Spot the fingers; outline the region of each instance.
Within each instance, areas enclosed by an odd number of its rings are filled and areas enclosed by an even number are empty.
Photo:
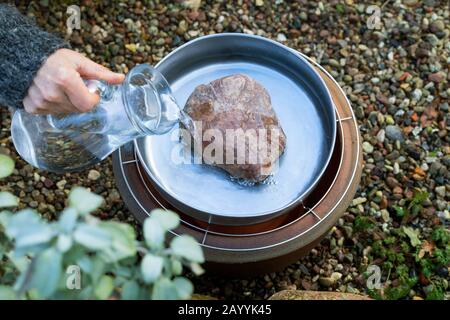
[[[68,114],[74,112],[74,107],[66,97],[64,97],[60,100],[61,99],[54,99],[54,101],[51,101],[46,98],[41,89],[36,85],[32,85],[29,90],[27,95],[23,101],[24,109],[28,112],[34,114],[42,115],[51,114]]]
[[[78,112],[86,112],[91,111],[93,107],[99,103],[100,97],[96,94],[90,92],[84,83],[79,73],[73,69],[67,68],[61,68],[59,72],[58,78],[58,82],[60,86],[62,86],[65,93],[71,102]]]
[[[47,108],[48,107],[46,102],[38,88],[36,86],[32,85],[29,89],[27,95],[23,101],[23,104],[26,111],[33,114],[42,114]]]
[[[100,97],[96,93],[91,93],[83,82],[83,78],[101,80],[111,84],[119,84],[126,78],[121,74],[115,73],[74,51],[66,49],[59,49],[49,57],[39,71],[29,89],[27,97],[23,101],[24,106],[26,111],[35,114],[63,114],[77,112],[87,112],[93,109],[100,101]]]
[[[122,83],[125,78],[123,74],[113,72],[106,68],[88,59],[81,55],[80,56],[77,62],[77,70],[80,74],[82,78],[100,80],[102,80],[110,84],[118,84]]]
[[[45,100],[52,103],[57,103],[66,104],[70,103],[70,102],[64,92],[61,88],[50,80],[43,77],[38,74],[33,81],[33,85],[37,87],[40,93]]]

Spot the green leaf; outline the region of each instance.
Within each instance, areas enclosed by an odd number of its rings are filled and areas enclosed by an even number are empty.
[[[54,248],[49,248],[34,258],[29,268],[31,268],[29,281],[25,281],[25,288],[28,290],[35,290],[39,297],[40,298],[49,298],[56,291],[62,272],[62,254]]]
[[[81,215],[85,215],[92,212],[99,208],[102,204],[104,200],[101,196],[95,194],[82,187],[76,187],[71,190],[69,197],[69,205],[77,210]]]
[[[19,202],[19,199],[15,196],[9,192],[0,192],[0,208],[13,207],[14,207],[18,206]]]
[[[181,262],[177,260],[172,260],[171,263],[171,269],[173,274],[176,275],[180,275],[182,273],[183,267]]]
[[[417,204],[421,204],[426,200],[428,199],[430,193],[421,191],[416,191],[414,194],[412,201],[412,203]]]
[[[81,224],[81,225],[77,227],[73,235],[75,241],[78,243],[91,250],[102,250],[106,249],[111,246],[112,238],[110,234],[106,231],[97,226],[85,224]]]
[[[109,250],[104,251],[110,262],[117,261],[129,257],[136,255],[136,237],[135,232],[133,227],[127,224],[110,221],[106,222],[100,222],[99,227],[109,233],[112,238],[112,242]]]
[[[115,273],[117,277],[130,278],[133,276],[134,270],[134,265],[130,266],[120,264],[122,265],[118,265],[115,269]]]
[[[45,223],[42,222],[38,214],[34,211],[30,209],[24,209],[11,216],[7,219],[6,228],[7,233],[9,237],[14,238],[18,237],[21,233],[25,233],[28,231],[24,229],[31,226],[36,227],[41,226],[45,226]]]
[[[87,256],[87,255],[82,257],[78,260],[76,264],[80,266],[80,267],[83,272],[84,273],[89,275],[93,283],[96,283],[105,272],[105,262],[100,257],[96,256]]]
[[[150,254],[146,254],[141,263],[141,271],[143,279],[145,283],[152,283],[154,282],[161,276],[163,268],[164,260],[162,257],[160,257]]]
[[[121,297],[124,300],[136,300],[139,298],[139,294],[140,288],[137,282],[135,281],[130,281],[132,280],[128,281],[123,285]]]
[[[14,161],[9,156],[2,154],[0,154],[0,179],[7,177],[13,173],[14,167]]]
[[[404,226],[403,228],[403,232],[409,237],[411,245],[414,247],[415,247],[422,244],[418,237],[419,235],[419,230],[414,230],[413,228]]]
[[[345,13],[345,5],[340,3],[339,3],[337,4],[336,5],[336,11],[341,14]]]
[[[61,234],[58,236],[57,243],[57,247],[60,252],[64,253],[68,251],[72,246],[73,242],[71,237],[67,235],[63,234]]]
[[[78,214],[77,210],[69,207],[64,210],[61,215],[59,219],[58,224],[60,228],[63,232],[68,233],[72,232],[76,225]]]
[[[393,207],[396,211],[396,215],[399,217],[404,217],[406,213],[407,213],[405,209],[399,206],[395,205]]]
[[[163,247],[164,242],[165,238],[165,234],[164,230],[158,221],[154,219],[148,218],[144,221],[144,223],[143,230],[146,243],[150,248],[153,248],[158,249]]]
[[[174,283],[168,279],[166,278],[162,278],[157,281],[156,282],[153,287],[152,298],[154,300],[175,300],[179,298],[178,292],[176,287]]]
[[[2,210],[4,211],[0,211],[0,224],[1,226],[6,227],[6,226],[8,222],[12,216],[13,215],[10,211]]]
[[[114,282],[112,277],[110,276],[105,275],[100,278],[99,282],[95,288],[94,293],[97,299],[104,300],[108,298],[109,298],[114,288]]]
[[[20,236],[16,237],[16,249],[33,246],[40,245],[47,243],[55,236],[55,232],[47,225],[43,225],[42,227],[31,226],[27,228],[28,234],[22,233],[21,232]]]
[[[16,270],[17,269],[20,273],[24,273],[28,267],[28,266],[30,262],[29,257],[25,256],[21,256],[17,257],[12,254],[9,254],[8,257],[9,259],[13,264]]]
[[[188,235],[182,235],[173,239],[170,245],[175,255],[182,257],[192,262],[203,263],[204,259],[203,253],[201,248],[197,241],[192,237]]]
[[[179,216],[175,213],[171,211],[167,210],[160,209],[156,209],[151,212],[150,218],[153,219],[157,220],[161,226],[165,231],[174,229],[179,226],[180,221]]]
[[[28,253],[35,253],[47,248],[48,244],[56,234],[56,231],[52,229],[50,225],[41,220],[41,218],[32,210],[26,209],[20,211],[16,214],[11,216],[7,221],[6,226],[6,234],[11,238],[15,240],[15,248],[14,252],[16,255],[20,255]]]
[[[190,298],[193,292],[194,288],[191,282],[187,279],[183,277],[176,277],[173,281],[173,283],[176,287],[179,298],[185,300]]]
[[[0,285],[0,300],[14,300],[16,299],[16,295],[14,290],[10,287],[4,285]]]
[[[203,274],[204,273],[204,269],[202,268],[200,264],[196,263],[191,263],[189,266],[191,270],[194,274],[198,276]]]

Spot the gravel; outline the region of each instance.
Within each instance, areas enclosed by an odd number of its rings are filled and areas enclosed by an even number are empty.
[[[394,141],[398,140],[399,141],[404,141],[404,139],[402,131],[398,126],[391,125],[387,125],[385,131],[386,137]]]
[[[178,2],[166,1],[128,1],[128,5],[114,1],[99,2],[84,0],[81,4],[82,28],[66,36],[75,48],[94,60],[116,71],[126,72],[137,63],[155,64],[173,49],[194,38],[216,32],[246,32],[272,38],[313,57],[333,75],[346,92],[356,113],[363,141],[365,166],[360,187],[351,206],[322,242],[305,257],[281,271],[247,279],[230,279],[208,275],[193,279],[197,292],[227,299],[266,299],[276,292],[287,289],[335,291],[368,294],[364,272],[369,264],[381,265],[384,285],[394,287],[401,284],[401,260],[388,261],[386,256],[377,254],[379,243],[390,251],[396,243],[408,246],[408,237],[400,234],[405,226],[417,230],[421,241],[432,242],[431,235],[435,229],[449,227],[450,136],[449,97],[450,27],[448,1],[397,1],[285,1],[203,1],[198,11],[187,9]],[[86,172],[57,175],[37,170],[23,162],[16,154],[10,138],[10,114],[1,108],[0,152],[11,154],[16,161],[16,171],[0,187],[13,192],[21,198],[21,207],[36,207],[47,219],[55,219],[55,213],[64,208],[66,196],[72,186],[80,184],[105,197],[108,201],[98,213],[101,218],[137,223],[123,203],[116,188],[110,158]],[[420,299],[431,295],[436,284],[448,295],[448,265],[433,268],[425,276],[423,267],[414,259],[416,250],[410,246],[404,256],[410,275],[418,275],[419,279],[401,298]],[[49,30],[65,31],[66,7],[53,1],[46,8],[39,2],[18,1],[22,11],[36,17],[38,23]],[[366,9],[371,3],[382,7],[380,29],[368,29]],[[420,191],[428,194],[415,213],[401,218],[401,208],[412,208]],[[389,242],[393,234],[395,241]]]

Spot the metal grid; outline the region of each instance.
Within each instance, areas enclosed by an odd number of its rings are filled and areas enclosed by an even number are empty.
[[[342,145],[341,154],[338,170],[330,186],[319,201],[311,208],[307,208],[303,203],[301,203],[306,211],[296,219],[286,224],[276,228],[262,232],[257,233],[235,234],[222,233],[209,230],[209,226],[205,229],[181,219],[181,223],[203,233],[201,245],[210,249],[226,251],[251,251],[262,250],[278,246],[295,239],[311,231],[321,223],[341,202],[348,190],[355,177],[357,168],[353,168],[352,176],[350,182],[332,209],[322,218],[314,211],[317,207],[326,197],[332,189],[341,170],[343,158],[343,152],[345,145],[345,140],[344,131],[342,128],[342,122],[346,121],[353,120],[357,139],[357,156],[356,163],[359,163],[360,149],[360,145],[358,127],[353,111],[347,98],[344,92],[335,79],[322,67],[314,61],[301,53],[298,53],[306,59],[312,64],[317,67],[333,81],[337,86],[346,99],[346,104],[352,116],[343,118],[340,115],[336,107],[335,108],[339,131],[340,129]],[[208,235],[211,234],[226,237],[251,237],[276,232],[281,230],[297,222],[310,214],[314,216],[317,221],[311,227],[295,236],[285,240],[274,243],[268,246],[255,247],[249,248],[230,248],[213,246],[206,244]],[[122,161],[122,156],[119,150],[119,160],[121,164],[121,169],[124,180],[133,198],[143,211],[150,216],[150,212],[142,205],[135,195],[133,190],[130,186],[126,176],[123,170],[124,165],[135,163],[136,165],[140,160],[134,147],[133,149],[134,155],[134,160]],[[166,209],[164,206],[152,192],[145,182],[143,174],[139,166],[136,166],[140,177],[147,191],[161,208]],[[179,234],[172,230],[171,233],[175,236],[179,236]]]

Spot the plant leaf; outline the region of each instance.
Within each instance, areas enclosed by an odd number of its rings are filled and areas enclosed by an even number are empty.
[[[190,298],[193,292],[194,288],[191,282],[187,279],[183,277],[177,277],[172,281],[175,286],[177,290],[178,295],[180,299],[185,300]]]
[[[419,235],[419,230],[416,230],[410,227],[407,227],[403,226],[403,232],[409,237],[411,245],[414,247],[415,247],[421,244],[421,242],[418,237]]]
[[[49,298],[56,291],[62,272],[62,254],[54,248],[50,248],[37,255],[33,260],[31,264],[30,262],[29,268],[31,268],[29,281],[25,281],[25,286],[26,290],[35,290],[40,298]]]
[[[63,234],[61,234],[58,236],[57,243],[57,247],[60,252],[64,253],[68,251],[72,246],[73,242],[71,237],[67,235]]]
[[[97,226],[85,224],[81,224],[81,225],[77,227],[73,235],[75,241],[80,244],[89,249],[94,250],[102,250],[106,249],[111,246],[112,238],[110,234],[104,230]]]
[[[14,162],[12,158],[6,155],[2,154],[0,154],[0,179],[7,177],[13,173],[14,167]]]
[[[160,278],[155,283],[153,287],[152,298],[154,300],[175,300],[179,298],[178,292],[176,287],[174,283],[173,282],[166,278]]]
[[[26,247],[41,245],[47,243],[54,237],[56,233],[48,226],[44,225],[43,227],[31,227],[31,226],[27,228],[28,233],[23,233],[18,237],[16,237],[15,245],[15,249],[20,249]]]
[[[435,247],[433,242],[429,242],[426,240],[424,241],[423,241],[421,245],[421,249],[419,250],[418,257],[420,259],[422,259],[425,255],[427,253],[431,255],[433,255],[432,254],[434,247]]]
[[[135,281],[129,280],[131,281],[128,281],[123,285],[122,290],[121,298],[124,300],[136,300],[139,298],[139,294],[140,288],[137,282]]]
[[[153,219],[157,220],[161,226],[165,231],[174,229],[179,226],[180,221],[179,216],[175,213],[171,211],[167,210],[160,209],[156,209],[151,212],[150,218]]]
[[[144,232],[144,236],[146,243],[150,248],[154,248],[157,249],[162,248],[164,243],[165,237],[165,233],[163,228],[160,224],[156,219],[147,218],[144,222],[143,230]]]
[[[32,210],[26,209],[20,211],[9,218],[6,223],[6,234],[11,238],[15,240],[15,247],[14,254],[18,256],[28,253],[35,253],[47,248],[48,244],[56,234],[56,231],[52,229],[50,225],[41,220],[41,218]]]
[[[163,268],[164,260],[162,257],[160,257],[150,254],[146,254],[141,263],[141,271],[143,278],[144,282],[148,283],[152,283],[154,282],[161,276]]]
[[[23,229],[28,226],[39,226],[44,224],[40,219],[36,212],[30,209],[24,209],[9,217],[6,222],[6,231],[9,237],[15,238],[25,231],[27,231]]]
[[[102,204],[104,200],[101,196],[95,194],[82,187],[74,187],[71,191],[69,195],[69,205],[77,210],[81,215],[85,215],[99,208]]]
[[[64,210],[61,215],[59,219],[58,224],[60,228],[63,232],[69,233],[72,232],[76,225],[78,214],[77,210],[69,207]]]
[[[176,260],[172,260],[171,263],[171,269],[173,274],[176,275],[180,275],[182,273],[183,269],[182,263],[180,261]]]
[[[204,269],[202,268],[200,264],[196,263],[191,263],[189,266],[191,270],[194,274],[198,276],[203,274],[204,273]]]
[[[89,275],[93,283],[96,283],[105,272],[105,262],[98,256],[97,255],[93,256],[84,255],[77,261],[77,265],[79,265],[81,269],[84,273]]]
[[[182,235],[173,239],[170,245],[175,255],[182,257],[192,262],[203,263],[204,259],[203,253],[201,248],[197,241],[192,237],[188,235]]]
[[[13,207],[14,207],[18,206],[19,202],[19,199],[11,193],[9,192],[0,192],[0,208]]]
[[[10,287],[4,285],[0,285],[0,300],[14,300],[16,299],[16,295],[14,290]]]
[[[99,225],[100,228],[108,232],[112,239],[111,248],[105,251],[105,252],[110,262],[117,261],[129,257],[136,255],[136,245],[134,228],[132,226],[122,223],[109,221],[107,222],[101,222]]]
[[[98,299],[103,300],[109,298],[114,288],[114,282],[112,277],[111,276],[103,275],[100,279],[98,283],[95,287],[94,294]]]

